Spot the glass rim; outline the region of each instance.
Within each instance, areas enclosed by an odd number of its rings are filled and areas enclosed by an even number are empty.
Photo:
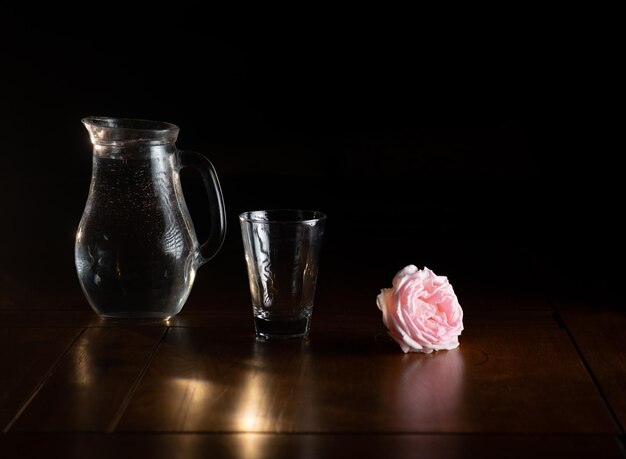
[[[142,119],[110,117],[104,116],[89,116],[81,120],[85,126],[89,133],[91,140],[94,145],[110,146],[122,146],[133,143],[146,143],[150,145],[166,145],[175,143],[179,132],[179,127],[171,123],[165,122]]]
[[[177,125],[167,122],[136,118],[114,117],[104,116],[88,116],[81,119],[81,122],[86,125],[95,127],[129,131],[139,131],[155,133],[165,133],[180,130]]]
[[[304,209],[264,209],[262,210],[247,211],[239,214],[239,219],[241,222],[273,224],[289,224],[312,223],[326,220],[327,216],[326,214],[320,211]],[[283,213],[290,216],[286,218],[272,218],[271,215],[277,213]],[[260,216],[265,214],[265,218]],[[301,215],[299,218],[297,214]]]

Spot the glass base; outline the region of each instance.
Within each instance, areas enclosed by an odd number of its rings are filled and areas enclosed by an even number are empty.
[[[310,317],[293,319],[271,319],[271,320],[255,317],[254,319],[257,337],[261,339],[292,339],[305,337],[309,333]]]
[[[126,313],[98,313],[102,319],[104,319],[113,323],[130,324],[139,324],[161,322],[167,321],[174,315],[161,312],[128,312]]]

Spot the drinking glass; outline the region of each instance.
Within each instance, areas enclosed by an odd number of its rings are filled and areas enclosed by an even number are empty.
[[[250,288],[254,319],[257,337],[264,339],[304,337],[308,334],[313,307],[314,297],[318,272],[320,248],[325,227],[326,215],[319,211],[297,210],[263,210],[244,212],[239,216],[241,227]]]

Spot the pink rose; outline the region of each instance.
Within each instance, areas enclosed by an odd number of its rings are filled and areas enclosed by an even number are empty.
[[[409,265],[396,274],[392,282],[393,288],[383,289],[377,297],[377,304],[383,315],[383,321],[393,339],[398,343],[404,352],[417,352],[430,353],[434,350],[450,350],[459,346],[458,337],[463,329],[463,312],[453,289],[446,276],[438,276],[426,267],[422,271],[413,265]]]

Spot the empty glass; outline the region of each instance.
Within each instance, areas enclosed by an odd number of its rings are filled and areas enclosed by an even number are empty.
[[[167,319],[180,311],[190,293],[197,269],[218,252],[224,240],[226,219],[223,199],[216,173],[210,161],[198,153],[178,150],[175,143],[180,128],[172,124],[155,121],[93,117],[83,119],[93,144],[93,163],[91,183],[88,198],[77,233],[75,248],[75,259],[80,284],[92,308],[100,315],[111,318]],[[211,231],[208,239],[202,246],[198,243],[182,192],[179,177],[180,169],[189,166],[197,169],[203,178],[209,197]]]
[[[262,210],[243,213],[239,216],[241,227],[257,336],[261,338],[293,338],[305,336],[309,330],[318,271],[320,248],[325,225],[326,215],[317,211],[293,210]]]

